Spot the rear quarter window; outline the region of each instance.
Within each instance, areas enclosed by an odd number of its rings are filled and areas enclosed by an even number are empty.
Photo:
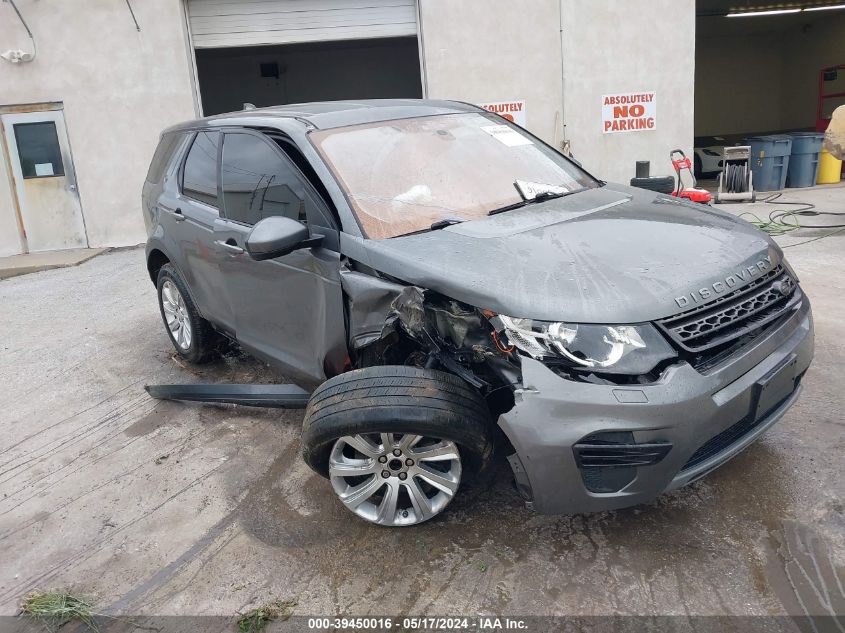
[[[163,135],[160,140],[153,157],[146,177],[147,182],[156,184],[160,182],[171,160],[182,135],[174,132]]]

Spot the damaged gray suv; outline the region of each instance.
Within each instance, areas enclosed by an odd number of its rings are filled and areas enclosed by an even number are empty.
[[[270,363],[310,393],[302,433],[302,454],[309,467],[327,478],[342,504],[360,517],[386,526],[413,525],[443,512],[466,479],[498,454],[509,460],[517,488],[530,508],[542,513],[581,513],[640,504],[700,478],[744,449],[778,420],[795,401],[814,352],[811,307],[777,244],[754,227],[725,213],[660,194],[602,182],[528,132],[495,115],[461,102],[387,100],[306,104],[250,110],[181,124],[163,132],[142,193],[148,233],[147,262],[167,331],[179,355],[194,363],[212,359],[228,339]]]

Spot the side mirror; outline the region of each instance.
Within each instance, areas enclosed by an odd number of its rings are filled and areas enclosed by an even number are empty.
[[[323,238],[319,236],[311,238],[307,227],[301,223],[288,217],[278,216],[272,216],[260,220],[253,228],[247,237],[245,245],[247,252],[251,258],[258,261],[276,258],[286,255],[296,250],[319,245]]]

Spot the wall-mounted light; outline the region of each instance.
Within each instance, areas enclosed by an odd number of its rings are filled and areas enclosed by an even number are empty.
[[[794,9],[766,10],[762,11],[736,12],[732,13],[728,13],[726,17],[745,17],[766,16],[786,14],[792,14],[801,12],[801,8],[796,8]]]
[[[727,17],[752,17],[767,16],[789,14],[793,14],[801,12],[829,10],[840,9],[845,9],[845,4],[831,5],[813,7],[799,8],[791,8],[767,10],[734,11],[725,15]]]
[[[0,56],[5,60],[15,64],[29,62],[33,61],[36,57],[37,49],[35,39],[28,25],[21,14],[14,0],[7,0],[12,7],[31,40],[33,45],[33,52],[31,53],[18,49],[11,49],[4,52]]]
[[[826,10],[841,9],[845,9],[845,4],[840,4],[838,5],[820,6],[818,7],[804,8],[803,11],[817,11]]]

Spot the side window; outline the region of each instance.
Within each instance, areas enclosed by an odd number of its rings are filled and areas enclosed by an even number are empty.
[[[158,144],[151,162],[146,178],[147,182],[155,184],[160,182],[168,166],[179,141],[184,137],[180,134],[175,132],[163,135]]]
[[[286,138],[269,135],[272,139],[299,170],[320,197],[323,206],[307,206],[307,212],[317,214],[310,216],[310,221],[324,227],[332,227],[334,223],[327,219],[333,214],[337,218],[337,212],[325,186],[314,169],[296,145]]]
[[[217,186],[217,163],[219,136],[219,132],[198,132],[187,156],[183,170],[182,193],[187,196],[212,206],[218,207]]]
[[[284,216],[306,223],[306,196],[303,185],[295,169],[266,142],[260,138],[249,134],[227,133],[224,139],[221,173],[224,209],[226,217],[234,221],[249,225],[253,225],[263,218],[271,216]]]

